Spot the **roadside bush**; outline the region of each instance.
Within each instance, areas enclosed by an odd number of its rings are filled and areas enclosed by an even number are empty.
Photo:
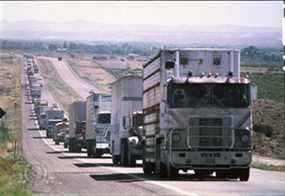
[[[253,126],[253,130],[256,132],[265,134],[265,136],[270,137],[272,137],[274,129],[273,131],[273,128],[269,125],[260,124],[256,124]]]

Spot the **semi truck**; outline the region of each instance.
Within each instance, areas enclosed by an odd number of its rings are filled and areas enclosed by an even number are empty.
[[[41,86],[39,85],[33,84],[31,87],[31,96],[34,103],[34,99],[40,99],[41,97]]]
[[[35,102],[34,107],[35,112],[38,120],[40,119],[41,109],[41,108],[46,107],[48,107],[48,102],[44,100],[39,100]]]
[[[64,111],[59,108],[56,104],[54,104],[46,110],[45,113],[46,134],[48,138],[52,138],[55,130],[55,125],[60,122],[64,119]]]
[[[143,66],[143,97],[144,133],[145,143],[144,148],[143,171],[147,174],[154,174],[160,177],[174,177],[178,175],[179,170],[187,171],[192,169],[197,176],[211,175],[214,171],[217,177],[228,178],[238,178],[242,181],[248,181],[250,174],[250,165],[252,157],[251,137],[252,121],[251,103],[254,96],[251,92],[251,82],[246,78],[240,77],[240,51],[235,49],[197,48],[163,48]]]
[[[110,153],[110,144],[111,122],[111,94],[106,94],[90,92],[90,96],[87,97],[86,106],[86,128],[85,137],[87,144],[87,157],[101,157],[105,153]]]
[[[112,109],[111,122],[112,126],[111,139],[111,147],[112,159],[114,164],[120,164],[123,166],[134,166],[137,159],[141,159],[143,154],[142,139],[139,128],[143,128],[138,124],[139,119],[139,115],[142,116],[142,78],[138,76],[125,76],[112,83]]]
[[[39,115],[38,119],[39,127],[41,129],[45,129],[47,128],[46,119],[46,111],[48,110],[49,106],[47,101],[42,101],[39,106],[39,110],[37,105],[36,109],[35,107],[36,111],[35,109],[36,113],[38,110],[38,117]]]
[[[60,142],[64,142],[66,134],[68,134],[69,126],[68,120],[66,118],[64,119],[60,122],[58,122],[55,126],[55,128],[53,136],[53,141],[54,141],[57,146],[58,144],[59,146]]]
[[[81,149],[86,147],[85,137],[86,121],[86,102],[82,101],[76,101],[69,105],[68,111],[69,123],[69,127],[68,136],[65,138],[69,141],[66,141],[68,147],[70,152],[81,152]]]

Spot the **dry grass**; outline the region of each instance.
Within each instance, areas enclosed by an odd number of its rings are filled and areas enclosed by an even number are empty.
[[[253,162],[251,165],[253,168],[262,169],[262,170],[275,171],[280,171],[284,172],[285,170],[285,166],[278,166],[270,165],[262,163]]]
[[[21,67],[19,66],[23,64],[23,59],[19,57],[13,55],[5,54],[1,54],[0,57],[0,97],[1,95],[0,103],[0,107],[4,109],[7,113],[3,118],[2,123],[2,127],[7,127],[9,134],[9,138],[18,140],[19,147],[21,147],[22,142],[21,138],[22,134],[21,127],[22,126],[21,119],[21,100],[20,91],[21,87],[20,78]]]
[[[88,81],[99,89],[103,92],[110,92],[110,85],[114,80],[115,82],[115,77],[111,74],[106,71],[100,66],[94,62],[86,59],[80,58],[70,58],[66,59],[66,61],[77,74],[79,77],[83,79]]]
[[[7,113],[1,123],[0,132],[3,131],[7,132],[7,138],[2,139],[0,149],[0,195],[31,195],[27,189],[27,185],[25,175],[29,168],[22,154],[22,124],[21,101],[21,84],[20,79],[21,69],[21,65],[23,65],[23,58],[13,55],[0,53],[0,58],[0,107],[4,109]],[[12,146],[10,142],[12,139],[17,141],[17,145],[16,149]]]

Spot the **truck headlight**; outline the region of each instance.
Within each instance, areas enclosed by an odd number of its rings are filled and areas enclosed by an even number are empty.
[[[235,141],[234,148],[243,149],[250,149],[251,145],[251,138],[250,131],[246,129],[236,129],[235,132]]]
[[[173,133],[172,139],[174,143],[179,143],[181,141],[181,137],[180,133],[176,131],[176,132]]]
[[[245,135],[241,137],[241,142],[244,143],[249,143],[249,139],[250,140],[248,135]]]

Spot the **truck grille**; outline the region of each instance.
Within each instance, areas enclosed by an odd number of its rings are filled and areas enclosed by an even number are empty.
[[[203,148],[229,148],[232,144],[231,118],[190,118],[189,125],[189,131],[188,144],[190,147]]]

